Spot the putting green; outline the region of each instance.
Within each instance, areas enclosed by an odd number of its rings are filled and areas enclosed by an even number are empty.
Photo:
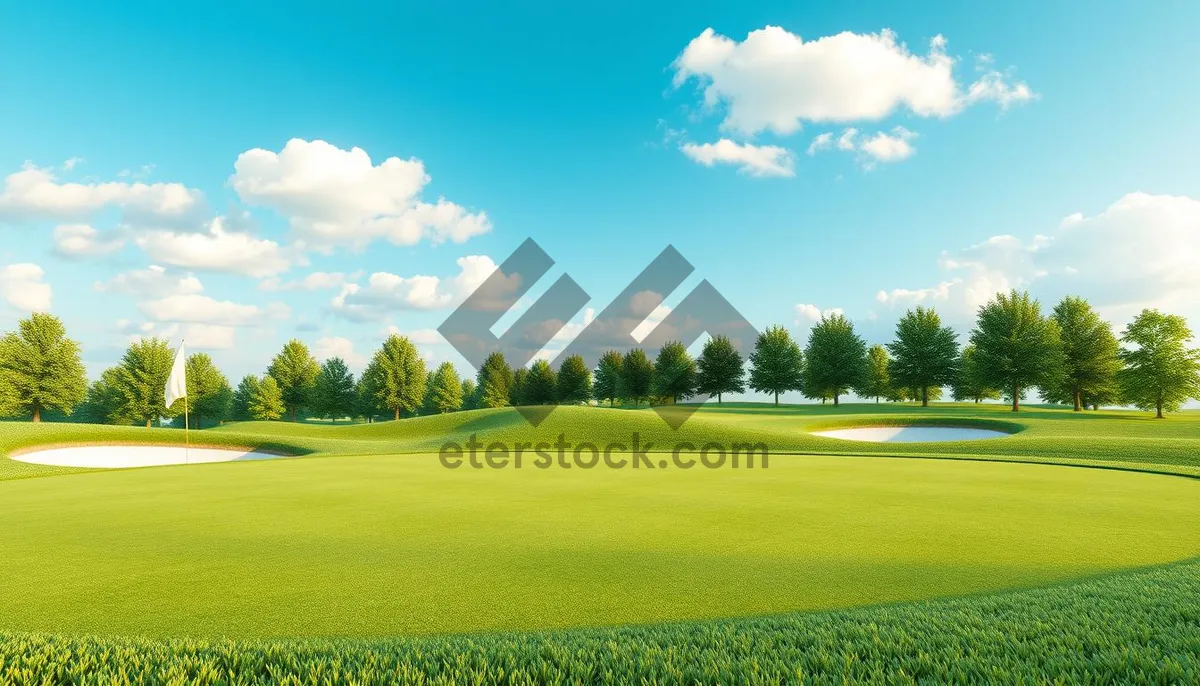
[[[917,599],[1039,584],[1128,567],[1165,562],[1200,555],[1200,482],[1172,476],[1029,464],[913,459],[772,456],[769,469],[615,470],[602,469],[447,470],[431,455],[314,458],[90,473],[0,482],[0,630],[175,636],[368,636],[617,624],[759,614]]]

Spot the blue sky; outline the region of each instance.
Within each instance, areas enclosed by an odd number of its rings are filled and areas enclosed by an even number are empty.
[[[508,8],[460,3],[433,6],[304,3],[291,7],[182,3],[4,3],[0,35],[0,178],[0,328],[8,329],[31,309],[50,309],[82,343],[93,376],[115,361],[131,336],[158,334],[206,346],[232,379],[261,370],[288,337],[361,363],[390,327],[414,334],[432,361],[457,358],[431,333],[477,274],[531,236],[591,295],[597,310],[669,242],[678,248],[724,295],[756,325],[784,324],[803,337],[814,312],[839,307],[873,343],[886,341],[897,314],[916,302],[934,306],[966,333],[974,306],[997,288],[1027,287],[1049,305],[1067,291],[1091,297],[1119,326],[1143,306],[1159,306],[1200,320],[1200,280],[1188,265],[1200,251],[1200,88],[1189,65],[1200,64],[1200,7],[1192,3],[1006,3],[1002,5],[858,3],[832,7],[810,3],[612,3],[579,11],[551,2]]]

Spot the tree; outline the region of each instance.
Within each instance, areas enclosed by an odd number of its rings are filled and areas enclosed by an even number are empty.
[[[474,380],[469,378],[463,378],[461,385],[462,403],[461,410],[471,410],[479,408],[480,399],[477,386]]]
[[[1200,350],[1187,348],[1186,343],[1192,339],[1192,333],[1183,317],[1162,313],[1154,309],[1145,309],[1124,330],[1120,341],[1134,348],[1120,350],[1120,359],[1126,366],[1119,374],[1122,397],[1128,402],[1143,410],[1156,409],[1156,418],[1164,418],[1164,412],[1176,412],[1189,399],[1200,399]]]
[[[668,341],[660,349],[655,361],[651,384],[651,391],[654,396],[671,399],[675,403],[696,394],[697,376],[697,364],[680,341]]]
[[[527,381],[529,373],[529,369],[524,366],[513,371],[512,378],[512,382],[509,389],[509,395],[508,404],[512,406],[519,406],[527,404],[525,394]]]
[[[286,404],[283,398],[283,392],[275,378],[268,374],[259,381],[255,388],[249,404],[249,411],[251,418],[257,421],[266,421],[277,420],[284,416],[286,409]]]
[[[876,344],[871,347],[868,352],[867,369],[862,386],[855,391],[864,398],[875,398],[878,405],[881,397],[889,397],[892,393],[892,386],[890,372],[890,359],[887,348],[882,345]]]
[[[132,422],[121,415],[122,399],[115,383],[116,368],[111,368],[102,373],[101,378],[90,385],[84,400],[71,415],[80,422],[98,424],[131,424]]]
[[[623,358],[620,352],[615,350],[609,350],[604,353],[600,359],[595,374],[595,379],[592,390],[594,395],[598,401],[609,400],[611,406],[615,404],[615,399],[620,397],[620,388]]]
[[[355,379],[344,360],[338,356],[327,360],[322,364],[313,384],[310,406],[316,416],[330,419],[335,422],[340,418],[354,415],[357,398]]]
[[[841,314],[835,313],[821,318],[811,330],[804,355],[807,365],[805,383],[810,392],[819,392],[832,398],[835,406],[839,405],[841,395],[848,389],[860,387],[867,373],[867,354],[865,342],[855,333],[852,323]]]
[[[463,386],[452,363],[448,362],[442,362],[432,375],[431,392],[431,405],[434,411],[441,413],[459,410],[463,404]]]
[[[125,353],[112,378],[113,384],[120,398],[119,415],[149,427],[152,421],[164,417],[174,417],[174,412],[165,406],[165,387],[173,364],[175,352],[165,340],[157,338],[143,338],[131,344]]]
[[[188,357],[185,366],[185,371],[187,386],[188,420],[193,422],[194,428],[201,428],[201,418],[207,418],[218,423],[229,418],[232,408],[233,392],[226,377],[217,369],[208,353],[197,353]],[[178,414],[179,408],[174,410]]]
[[[697,361],[697,382],[696,389],[698,393],[717,396],[719,405],[722,401],[723,393],[745,393],[745,387],[743,358],[725,335],[718,335],[709,339],[705,344]]]
[[[35,313],[18,323],[18,332],[10,332],[0,339],[0,410],[5,415],[30,415],[33,422],[41,422],[41,412],[48,409],[59,410],[69,415],[75,406],[85,399],[87,391],[87,379],[80,357],[80,343],[66,337],[65,327],[58,318],[46,313]]]
[[[647,399],[650,394],[654,368],[653,364],[647,357],[644,350],[640,348],[634,348],[627,352],[622,360],[620,381],[618,385],[618,393],[621,398],[632,400],[635,406],[643,399]]]
[[[561,403],[572,404],[585,403],[592,397],[592,375],[581,355],[576,354],[567,357],[559,368],[557,382],[557,400]]]
[[[893,384],[919,389],[922,406],[928,406],[930,387],[940,387],[954,383],[957,377],[957,365],[959,354],[956,334],[950,327],[941,325],[940,318],[934,310],[918,306],[901,317],[897,324],[895,341],[886,345],[893,358],[889,371]]]
[[[1061,383],[1043,393],[1044,399],[1053,402],[1065,401],[1072,404],[1075,411],[1081,411],[1087,399],[1113,396],[1116,385],[1116,377],[1121,365],[1118,355],[1119,344],[1108,323],[1097,314],[1085,299],[1067,296],[1055,307],[1052,315],[1060,330],[1064,356],[1064,365]]]
[[[240,382],[233,395],[231,416],[234,421],[249,421],[253,419],[250,410],[251,401],[260,384],[259,378],[253,375],[246,375]]]
[[[485,360],[478,372],[477,377],[480,396],[480,406],[486,408],[494,408],[509,406],[513,380],[513,371],[502,353],[493,351]]]
[[[523,388],[523,404],[530,405],[541,405],[554,404],[557,396],[556,389],[556,374],[545,359],[540,359],[535,361],[529,370]]]
[[[987,386],[983,379],[975,349],[973,345],[967,345],[961,351],[956,379],[952,385],[952,393],[955,401],[973,401],[977,404],[984,400],[991,399],[999,399],[1002,394],[997,388]]]
[[[998,293],[996,298],[980,308],[976,326],[970,335],[970,342],[975,347],[979,378],[983,386],[1001,389],[1011,397],[1013,413],[1019,411],[1020,398],[1026,389],[1033,387],[1052,388],[1060,382],[1063,365],[1063,353],[1059,328],[1054,319],[1042,316],[1039,303],[1027,293],[1014,290],[1008,294]]]
[[[311,395],[320,367],[303,342],[293,339],[287,343],[279,354],[275,356],[268,370],[268,374],[275,379],[280,390],[287,413],[293,422],[297,420],[298,412],[308,406]]]
[[[408,338],[392,334],[387,338],[380,350],[376,351],[363,376],[365,389],[375,408],[393,412],[394,419],[399,420],[402,413],[415,413],[422,405],[426,381],[426,367],[415,346]]]
[[[779,395],[790,390],[801,390],[803,379],[803,355],[798,345],[783,326],[771,326],[757,337],[754,352],[750,356],[751,367],[749,385],[755,392],[774,393],[775,406],[779,404]]]

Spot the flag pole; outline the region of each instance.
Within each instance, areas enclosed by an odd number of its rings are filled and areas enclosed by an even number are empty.
[[[185,465],[190,463],[190,442],[189,425],[190,425],[188,409],[189,399],[186,393],[186,376],[185,379],[185,391],[184,398],[185,404],[184,408],[185,418]],[[185,339],[181,339],[181,351],[185,342]]]

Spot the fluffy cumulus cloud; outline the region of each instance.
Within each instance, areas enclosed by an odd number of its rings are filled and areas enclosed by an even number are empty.
[[[97,282],[94,286],[97,291],[122,294],[148,298],[159,298],[167,296],[196,294],[203,291],[203,284],[195,276],[170,273],[162,266],[152,265],[147,268],[120,273],[105,282]]]
[[[358,370],[363,368],[367,362],[366,356],[356,352],[352,341],[343,337],[324,337],[315,341],[313,348],[313,355],[318,361],[322,362],[335,357],[341,358],[351,369]]]
[[[235,172],[229,181],[244,203],[270,208],[287,219],[295,234],[318,246],[348,245],[361,246],[381,237],[399,245],[412,245],[421,241],[461,243],[491,229],[486,213],[474,213],[443,198],[428,203],[420,196],[430,179],[421,160],[390,157],[376,165],[362,148],[342,149],[321,140],[290,139],[280,152],[254,148],[241,154],[235,163]]]
[[[383,321],[392,313],[399,310],[428,310],[449,307],[461,301],[487,279],[497,266],[488,256],[465,256],[457,261],[460,271],[458,275],[447,279],[435,276],[421,275],[406,277],[386,272],[377,272],[370,275],[365,286],[347,284],[331,302],[331,310],[339,316],[354,321]]]
[[[197,270],[237,274],[259,278],[269,277],[286,271],[294,264],[306,264],[300,246],[285,247],[272,240],[261,238],[250,233],[230,229],[226,218],[218,217],[203,232],[148,231],[136,237],[135,242],[152,260],[173,266]]]
[[[817,322],[823,318],[835,315],[844,315],[843,308],[830,308],[822,309],[815,305],[804,303],[796,304],[794,308],[796,319],[796,324],[801,325],[807,323]]]
[[[50,285],[44,282],[44,272],[40,266],[30,263],[21,263],[0,267],[0,297],[12,307],[25,312],[49,311],[52,303],[52,290]]]
[[[870,135],[861,135],[857,128],[845,128],[835,140],[833,133],[827,132],[817,135],[810,143],[807,152],[810,156],[826,150],[835,150],[856,153],[861,164],[868,169],[873,168],[879,162],[888,163],[900,161],[909,158],[915,151],[912,141],[918,135],[902,126],[895,126],[888,132],[879,131]]]
[[[794,176],[794,161],[792,153],[783,147],[767,145],[762,146],[746,143],[738,143],[722,137],[718,142],[701,144],[689,143],[684,144],[681,149],[686,156],[701,164],[711,167],[717,164],[727,164],[737,166],[739,172],[754,176],[778,176],[789,177]]]
[[[116,331],[132,342],[145,338],[157,337],[170,341],[185,340],[188,350],[229,350],[234,348],[236,328],[228,326],[203,324],[164,324],[153,322],[144,322],[138,325],[128,320],[119,320],[116,324]]]
[[[912,53],[890,29],[871,34],[844,33],[808,40],[774,25],[751,32],[740,42],[707,29],[689,43],[673,64],[675,85],[680,86],[693,79],[701,85],[704,103],[710,110],[724,106],[723,129],[747,136],[767,131],[785,135],[795,132],[806,122],[878,121],[901,109],[919,117],[949,117],[974,102],[995,101],[1006,107],[1035,96],[1025,83],[1012,83],[1005,74],[990,70],[964,89],[954,75],[955,60],[945,52],[946,42],[940,35],[933,38],[925,55]]]
[[[60,182],[52,169],[40,168],[27,163],[22,169],[6,177],[0,195],[0,217],[12,220],[75,220],[88,218],[105,209],[114,208],[120,210],[124,223],[148,225],[179,225],[191,223],[207,211],[202,192],[177,183],[151,183],[102,182],[94,183]]]
[[[1049,302],[1071,293],[1084,296],[1116,318],[1124,318],[1146,306],[1194,312],[1200,296],[1200,271],[1195,268],[1195,256],[1200,254],[1200,201],[1186,196],[1156,195],[1138,192],[1125,195],[1100,213],[1088,216],[1081,213],[1073,214],[1045,233],[1024,239],[1003,234],[966,249],[942,254],[939,263],[945,275],[937,284],[928,287],[880,290],[875,299],[887,307],[905,307],[917,304],[935,305],[961,317],[968,317],[997,292],[1015,288],[1028,288]]]
[[[270,292],[303,291],[309,292],[323,290],[334,290],[340,288],[350,281],[359,277],[358,273],[349,275],[338,272],[313,272],[300,279],[283,281],[276,277],[265,279],[258,286],[259,290]]]
[[[52,236],[54,252],[60,256],[71,259],[97,257],[110,254],[122,248],[126,240],[120,236],[104,234],[88,224],[62,224],[55,228]]]

